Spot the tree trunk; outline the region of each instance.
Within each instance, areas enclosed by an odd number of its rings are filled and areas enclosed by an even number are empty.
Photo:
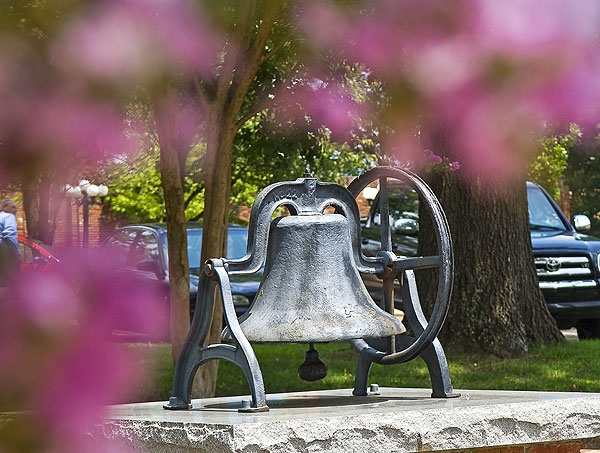
[[[23,205],[27,226],[27,236],[39,240],[47,244],[52,245],[56,226],[56,216],[60,207],[60,201],[57,199],[63,195],[56,192],[51,180],[46,174],[40,178],[34,177],[32,172],[22,183]]]
[[[428,182],[440,201],[447,215],[453,242],[454,256],[454,287],[449,313],[439,339],[448,350],[467,351],[479,350],[502,357],[515,357],[527,352],[529,344],[559,341],[563,338],[547,308],[538,283],[530,239],[525,180],[516,178],[509,187],[499,192],[492,191],[491,185],[463,181],[455,172],[435,174]],[[430,218],[421,208],[420,219],[419,255],[435,254],[436,247]],[[419,284],[424,305],[431,307],[435,297],[435,272],[422,272]]]
[[[240,48],[231,47],[225,54],[222,71],[209,95],[205,97],[206,115],[204,132],[207,145],[204,163],[205,169],[205,204],[203,220],[202,263],[209,258],[225,257],[226,253],[228,219],[230,206],[232,148],[237,127],[236,122],[253,80],[264,59],[265,45],[276,17],[282,6],[282,2],[267,2],[260,18],[255,16],[255,8],[240,8],[237,42]],[[201,397],[214,396],[219,361],[214,360],[207,363],[200,367],[196,375],[194,395]],[[217,296],[215,300],[212,322],[205,344],[220,343],[223,317],[221,298]]]
[[[161,182],[164,192],[167,226],[169,285],[170,283],[170,334],[173,358],[176,363],[190,327],[189,302],[190,289],[189,284],[189,270],[187,250],[187,232],[184,205],[183,171],[179,153],[168,138],[175,136],[168,129],[171,125],[156,119],[160,145],[160,160]]]
[[[282,2],[266,2],[264,8],[239,8],[235,33],[225,51],[220,72],[211,83],[196,85],[204,108],[205,117],[203,122],[206,153],[204,160],[205,174],[205,204],[203,222],[202,254],[200,268],[207,258],[225,257],[231,183],[231,169],[233,140],[238,127],[236,122],[257,71],[264,62],[265,45],[276,17],[282,6]],[[179,221],[169,217],[183,215],[185,203],[182,188],[176,187],[174,181],[182,179],[182,170],[178,176],[173,173],[165,174],[161,169],[167,209],[168,224],[176,226]],[[210,361],[198,369],[192,393],[194,397],[214,396],[219,361]],[[215,304],[211,326],[205,344],[220,343],[223,312],[219,297]],[[186,263],[175,254],[175,245],[169,237],[169,269],[174,259],[179,273]],[[174,212],[170,212],[167,191],[167,187],[171,191]],[[188,331],[189,324],[184,327],[179,320],[177,329],[179,333]],[[169,160],[174,157],[165,156],[169,161],[164,168],[174,170],[175,164]],[[173,306],[173,301],[171,308],[174,317],[183,307]],[[179,244],[182,253],[186,253],[187,247]],[[161,166],[163,158],[163,146],[161,142]],[[172,283],[171,290],[172,299],[174,289]]]
[[[23,206],[27,228],[27,236],[38,239],[39,235],[39,200],[38,196],[39,190],[38,183],[28,178],[22,182]]]
[[[226,257],[227,231],[229,208],[229,199],[231,187],[231,168],[232,150],[234,135],[234,118],[230,116],[224,116],[222,110],[216,108],[210,112],[207,121],[206,135],[207,139],[207,148],[205,160],[205,205],[203,221],[202,255],[201,264],[208,258]],[[195,388],[198,397],[214,396],[218,369],[218,361],[211,361],[199,368],[196,379]],[[221,343],[220,337],[222,329],[223,311],[221,299],[218,295],[215,300],[212,322],[205,344]]]

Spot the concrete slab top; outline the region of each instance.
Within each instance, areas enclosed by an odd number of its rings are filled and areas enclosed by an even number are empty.
[[[461,408],[465,409],[486,406],[498,407],[510,404],[539,404],[540,409],[544,406],[542,402],[551,403],[566,399],[576,405],[575,399],[581,399],[594,404],[600,409],[600,394],[592,393],[479,390],[455,390],[461,396],[457,398],[439,399],[430,397],[431,390],[414,388],[389,388],[383,387],[379,389],[380,394],[361,397],[352,396],[352,389],[347,389],[271,394],[267,395],[267,401],[270,411],[261,413],[238,413],[243,400],[250,400],[250,396],[239,396],[221,397],[192,401],[193,409],[186,411],[167,411],[161,406],[167,402],[155,402],[119,405],[111,407],[109,419],[180,422],[185,423],[220,424],[237,425],[275,421],[365,415],[411,412],[445,411]]]
[[[185,411],[166,411],[162,406],[165,402],[130,404],[110,407],[108,416],[94,436],[115,440],[125,440],[141,452],[280,452],[354,452],[369,453],[461,449],[592,439],[600,437],[600,394],[474,390],[459,390],[461,397],[449,399],[432,399],[428,389],[380,388],[380,394],[363,397],[353,397],[350,389],[266,395],[270,411],[265,413],[239,413],[237,409],[248,396],[214,398],[193,401],[194,409]]]

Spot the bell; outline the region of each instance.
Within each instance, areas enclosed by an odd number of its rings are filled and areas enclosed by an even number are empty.
[[[248,310],[239,320],[241,329],[248,340],[255,342],[326,342],[365,338],[382,337],[404,333],[406,329],[401,322],[378,307],[367,292],[354,262],[349,226],[346,218],[341,214],[282,216],[271,222],[264,274],[257,296]],[[228,337],[228,329],[224,329],[223,336]]]

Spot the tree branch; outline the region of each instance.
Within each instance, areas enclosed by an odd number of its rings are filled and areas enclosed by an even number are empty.
[[[225,56],[222,70],[217,80],[217,87],[215,95],[215,99],[225,101],[228,99],[227,93],[229,92],[236,76],[236,69],[242,69],[238,67],[240,55],[243,53],[242,44],[247,38],[248,34],[251,33],[251,27],[242,27],[242,25],[253,24],[254,2],[241,2],[242,7],[238,11],[238,16],[235,22],[234,27],[237,31],[227,45],[228,50],[225,51]]]
[[[199,214],[190,219],[190,221],[197,221],[199,220],[203,217],[204,211],[203,209]]]
[[[234,129],[236,133],[249,119],[250,119],[261,112],[268,108],[274,104],[274,100],[270,100],[270,102],[268,101],[262,102],[264,103],[257,104],[245,115],[235,122]]]
[[[261,60],[261,64],[268,60],[270,58],[276,53],[281,50],[298,29],[300,24],[297,24],[288,32],[284,38],[274,45],[272,49],[263,55]]]
[[[214,93],[209,93],[208,88],[206,83],[200,83],[199,78],[193,77],[192,83],[202,106],[202,110],[205,111],[208,103],[209,99],[214,96]]]
[[[240,111],[243,101],[252,81],[261,65],[264,48],[274,22],[281,8],[281,2],[272,1],[267,3],[265,7],[265,11],[261,22],[252,41],[248,50],[248,57],[244,59],[245,67],[240,69],[236,75],[235,83],[232,86],[230,91],[231,95],[229,105],[228,114],[234,116]]]
[[[252,106],[251,107],[248,113],[235,122],[235,131],[239,130],[249,119],[273,105],[275,104],[275,98],[268,98],[268,96],[263,96],[263,98]],[[285,86],[291,77],[292,73],[295,69],[298,63],[295,63],[291,68],[289,72],[288,76],[281,80],[274,89],[276,92],[278,88]]]
[[[188,196],[184,203],[184,209],[187,209],[191,201],[197,196],[204,190],[204,184],[201,184]]]

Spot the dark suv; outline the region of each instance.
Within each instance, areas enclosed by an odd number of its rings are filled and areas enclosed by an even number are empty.
[[[539,283],[551,313],[556,320],[559,328],[564,329],[576,326],[580,339],[600,338],[600,239],[582,233],[589,230],[591,221],[585,216],[574,216],[574,228],[558,206],[543,188],[528,181],[527,188],[531,239]],[[417,252],[418,238],[418,195],[411,189],[400,183],[393,184],[390,180],[389,199],[393,249],[396,255],[415,256]],[[376,198],[367,218],[362,231],[363,254],[373,256],[380,248],[380,219],[378,198]],[[366,278],[365,282],[371,293],[375,298],[380,282]]]

